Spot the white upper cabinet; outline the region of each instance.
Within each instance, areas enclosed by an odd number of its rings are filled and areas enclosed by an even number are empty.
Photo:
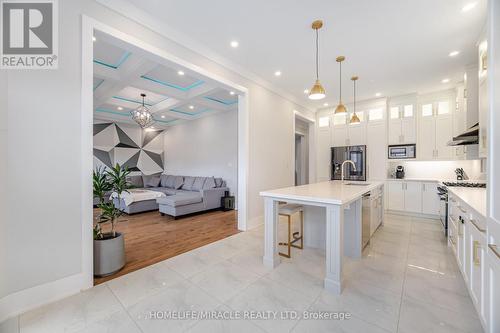
[[[367,174],[370,179],[383,179],[387,178],[387,153],[386,130],[386,122],[369,122],[367,126],[366,137],[368,161],[367,166]]]
[[[416,122],[415,111],[416,97],[398,97],[391,100],[389,109],[388,132],[388,145],[401,144],[411,144],[416,143]]]
[[[489,119],[488,114],[489,110],[488,95],[487,51],[487,41],[482,41],[479,46],[479,74],[478,72],[479,80],[478,103],[479,111],[478,117],[479,123],[479,157],[483,158],[487,158],[488,152],[488,147],[487,143],[488,139],[488,125]]]
[[[349,123],[349,118],[350,120],[352,115],[350,112],[341,114],[334,114],[333,117],[332,138],[332,142],[334,147],[345,146],[362,145],[366,145],[366,116],[364,111],[358,111],[357,114],[360,120],[360,123],[352,124]]]
[[[454,158],[454,149],[446,144],[453,139],[453,110],[456,105],[454,92],[449,91],[444,93],[436,94],[429,96],[423,96],[419,105],[419,144],[417,148],[417,157],[422,160],[445,160]]]
[[[330,147],[332,146],[331,137],[331,133],[332,117],[328,115],[319,115],[317,118],[317,138],[316,142],[317,146],[316,152],[317,178],[318,181],[326,181],[330,179],[331,166]]]

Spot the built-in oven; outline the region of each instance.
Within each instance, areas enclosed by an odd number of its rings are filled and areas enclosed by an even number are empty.
[[[332,167],[331,180],[341,180],[341,167],[343,162],[347,160],[353,161],[356,167],[354,169],[350,163],[348,163],[344,166],[346,168],[345,173],[345,180],[362,181],[366,181],[366,145],[360,145],[358,146],[354,146],[332,147],[331,150]]]
[[[412,159],[416,158],[416,144],[406,144],[402,145],[389,145],[388,148],[388,158],[391,159]]]

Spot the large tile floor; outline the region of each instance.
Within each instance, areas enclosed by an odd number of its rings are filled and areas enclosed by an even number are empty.
[[[0,324],[0,332],[42,333],[75,332],[115,332],[119,333],[162,332],[398,332],[483,332],[453,255],[445,243],[439,221],[390,215],[386,215],[385,225],[377,231],[361,260],[346,260],[345,269],[346,288],[339,297],[323,291],[324,254],[313,249],[294,250],[292,260],[285,260],[274,270],[266,269],[261,263],[263,238],[263,228],[238,234],[110,281],[82,293],[29,312]],[[150,311],[194,311],[213,310],[224,311],[247,310],[274,311],[316,311],[343,312],[351,314],[350,319],[311,320],[296,318],[269,320],[258,318],[250,320],[199,320],[192,318],[177,320],[150,319]]]

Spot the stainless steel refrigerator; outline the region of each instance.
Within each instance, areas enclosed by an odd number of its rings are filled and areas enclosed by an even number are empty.
[[[350,163],[346,163],[344,174],[346,180],[357,181],[366,181],[366,158],[367,156],[366,145],[361,145],[357,146],[331,147],[331,159],[332,163],[331,180],[341,180],[341,165],[346,160],[352,160],[356,166],[356,172]]]

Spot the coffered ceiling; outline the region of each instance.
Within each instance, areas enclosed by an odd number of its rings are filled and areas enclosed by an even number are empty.
[[[146,94],[145,105],[152,112],[156,122],[153,127],[158,129],[206,116],[219,112],[233,111],[237,109],[238,95],[216,82],[186,69],[170,64],[160,63],[151,55],[140,49],[100,32],[96,32],[94,38],[94,78],[93,82],[94,96],[94,115],[96,119],[129,123],[134,123],[129,113],[143,103],[141,93]]]
[[[214,59],[222,60],[227,67],[245,69],[295,97],[298,102],[312,108],[322,107],[325,101],[334,106],[339,96],[339,70],[335,58],[340,55],[347,56],[343,68],[344,102],[352,101],[351,75],[359,75],[358,94],[360,99],[374,98],[378,92],[382,96],[392,96],[416,92],[423,93],[452,87],[462,80],[465,67],[475,61],[475,47],[485,23],[486,0],[354,0],[320,0],[314,1],[264,0],[242,1],[226,0],[210,1],[188,0],[97,0],[145,25],[158,29],[177,42],[204,54],[210,54],[199,50],[211,50]],[[327,93],[327,98],[321,101],[310,101],[304,93],[304,89],[310,89],[314,81],[314,33],[309,26],[314,19],[323,19],[324,26],[320,33],[320,76]],[[469,3],[476,4],[467,10],[462,9]],[[237,47],[230,46],[232,41],[239,42]],[[448,56],[453,51],[459,51],[459,55]],[[275,71],[280,71],[281,75],[275,77]]]

